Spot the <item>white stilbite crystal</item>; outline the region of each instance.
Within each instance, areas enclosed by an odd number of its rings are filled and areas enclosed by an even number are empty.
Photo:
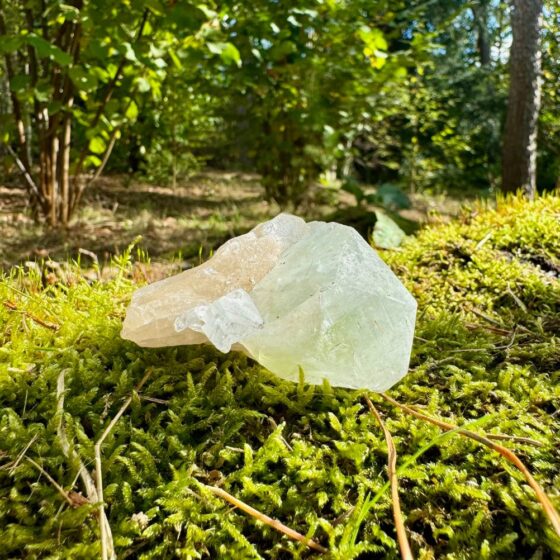
[[[223,353],[233,349],[242,351],[282,378],[297,381],[301,367],[307,382],[317,384],[326,378],[331,385],[385,391],[407,373],[414,332],[416,302],[389,268],[354,229],[336,223],[306,222],[294,216],[281,214],[275,218],[258,226],[248,233],[227,241],[205,264],[140,289],[134,294],[123,325],[122,336],[142,346],[155,347],[210,342]]]

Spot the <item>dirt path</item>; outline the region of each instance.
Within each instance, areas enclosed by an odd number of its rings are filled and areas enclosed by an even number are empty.
[[[66,231],[49,231],[34,224],[25,208],[25,196],[21,190],[0,188],[0,266],[6,267],[29,260],[48,258],[58,261],[78,257],[81,248],[96,254],[100,261],[105,261],[128,246],[137,236],[143,236],[139,245],[156,260],[185,259],[201,253],[205,254],[224,239],[248,229],[257,222],[277,213],[278,208],[262,200],[258,178],[247,174],[205,173],[192,179],[189,183],[174,190],[138,182],[129,183],[125,177],[102,178],[88,195],[77,218]]]
[[[94,255],[102,263],[107,262],[111,256],[121,251],[139,236],[143,237],[138,245],[148,253],[154,262],[173,262],[180,267],[183,262],[206,257],[210,252],[230,237],[247,231],[257,223],[276,215],[280,210],[276,204],[264,201],[258,176],[240,173],[203,172],[175,189],[159,187],[118,176],[100,179],[96,185],[87,195],[81,211],[70,227],[63,231],[49,231],[35,224],[26,209],[25,193],[19,189],[0,187],[0,269],[30,261],[50,259],[59,262],[80,257],[84,264]],[[431,221],[431,211],[435,209],[454,216],[460,206],[458,202],[416,197],[411,217],[419,222]],[[324,192],[313,203],[299,211],[307,219],[324,217],[334,209],[333,202]],[[342,205],[352,204],[351,198],[342,201]]]

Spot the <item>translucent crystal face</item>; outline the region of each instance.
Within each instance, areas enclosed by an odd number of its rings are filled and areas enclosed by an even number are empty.
[[[210,342],[224,353],[234,348],[245,352],[271,371],[285,379],[297,380],[301,367],[307,382],[318,384],[325,378],[334,386],[385,391],[407,373],[414,332],[416,302],[389,268],[354,229],[335,223],[313,222],[306,224],[302,219],[282,213],[275,218],[258,226],[250,232],[227,242],[203,265],[140,289],[134,294],[123,325],[122,336],[140,345],[153,347]]]

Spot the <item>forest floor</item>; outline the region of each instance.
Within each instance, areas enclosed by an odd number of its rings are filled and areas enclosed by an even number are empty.
[[[195,176],[176,188],[156,186],[122,176],[103,177],[86,195],[81,211],[71,225],[65,230],[48,230],[34,222],[26,205],[25,191],[19,189],[0,185],[0,269],[31,261],[41,260],[59,262],[79,258],[86,267],[96,258],[102,267],[141,235],[139,246],[149,254],[152,261],[152,273],[158,275],[168,273],[170,266],[184,267],[185,261],[196,261],[205,257],[228,238],[246,232],[258,223],[275,215],[281,210],[276,204],[265,201],[258,175],[244,173],[206,171]],[[413,208],[401,212],[404,217],[422,225],[436,221],[446,221],[457,215],[463,201],[455,197],[418,194],[411,196]],[[297,213],[308,219],[319,219],[327,216],[337,208],[351,207],[354,203],[353,197],[347,193],[317,186]]]
[[[386,395],[323,384],[307,385],[303,368],[298,383],[282,380],[239,352],[222,353],[206,345],[142,348],[120,336],[126,309],[135,290],[147,280],[132,253],[115,259],[116,274],[99,282],[83,280],[91,272],[60,261],[66,279],[22,270],[0,277],[0,558],[100,558],[100,546],[121,558],[161,558],[311,560],[320,557],[311,549],[256,520],[268,516],[327,550],[322,560],[399,558],[387,464],[386,428],[394,440],[401,510],[413,555],[419,559],[560,559],[560,481],[560,281],[560,196],[546,195],[531,201],[510,197],[491,204],[475,204],[447,224],[427,226],[396,250],[379,253],[416,299],[419,307],[409,373]],[[304,327],[275,338],[273,348],[286,351],[288,338],[307,341]],[[168,206],[168,213],[182,216],[176,200]],[[371,413],[366,396],[380,413],[379,420]],[[99,502],[107,523],[100,527]],[[356,306],[349,306],[347,317],[355,317]]]

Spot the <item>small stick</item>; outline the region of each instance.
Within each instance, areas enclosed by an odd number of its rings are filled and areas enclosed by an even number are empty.
[[[83,463],[76,451],[71,447],[67,437],[63,421],[64,411],[65,372],[64,368],[60,373],[57,382],[57,411],[56,413],[58,417],[57,432],[63,452],[68,461],[78,463],[78,475],[82,480],[89,502],[96,503],[99,501],[96,487],[93,478]],[[107,555],[111,558],[115,557],[113,546],[112,532],[107,518],[103,509],[100,515],[100,531],[104,531],[106,535],[106,541],[102,547],[102,554]]]
[[[478,329],[485,329],[498,334],[506,336],[511,334],[512,331],[502,328],[496,327],[489,325],[485,325],[474,323],[465,323],[466,328],[471,330]]]
[[[525,437],[512,436],[511,435],[487,433],[485,434],[488,439],[500,441],[511,441],[516,443],[520,443],[532,445],[538,447],[544,447],[543,443],[537,440],[531,438]]]
[[[298,541],[315,550],[322,553],[327,553],[328,550],[311,539],[285,525],[279,521],[268,516],[257,510],[233,496],[221,488],[200,483],[203,487],[218,496],[222,498],[231,504],[260,521],[272,527],[278,531],[283,533],[293,539]]]
[[[413,556],[411,550],[407,537],[398,493],[398,481],[396,469],[397,459],[397,454],[393,439],[389,431],[383,421],[379,413],[367,395],[363,398],[365,398],[367,405],[381,427],[384,434],[388,449],[388,473],[391,485],[392,506],[395,525],[402,560],[413,560]]]
[[[25,459],[38,469],[49,481],[72,507],[76,507],[76,505],[69,496],[67,492],[44,470],[42,466],[35,461],[29,457],[25,457]]]
[[[34,315],[27,311],[23,311],[18,308],[17,305],[10,301],[6,300],[3,303],[5,307],[13,311],[19,312],[23,314],[29,318],[33,321],[46,328],[56,331],[58,331],[60,327],[59,325],[54,323],[48,322]]]
[[[487,437],[463,428],[457,426],[431,417],[420,412],[397,401],[384,393],[380,393],[382,397],[392,404],[400,408],[406,412],[418,418],[431,423],[446,431],[455,430],[460,434],[470,438],[492,449],[501,455],[519,469],[535,493],[558,536],[560,536],[560,516],[552,503],[546,494],[524,464],[515,453],[507,448],[495,443]]]
[[[498,327],[499,328],[503,328],[503,325],[499,322],[488,315],[485,314],[473,307],[474,308],[470,308],[470,311],[481,318]],[[530,334],[534,334],[532,331],[522,325],[517,324],[516,327]]]
[[[103,442],[110,433],[122,415],[126,410],[132,401],[133,395],[130,395],[105,429],[100,437],[96,442],[94,447],[96,478],[96,486],[99,505],[99,514],[101,519],[106,518],[104,509],[103,484],[101,456],[101,446]],[[108,541],[107,527],[103,521],[100,525],[101,537],[102,559],[107,560],[114,557],[114,551],[111,556],[108,553],[107,539]],[[138,392],[153,372],[150,368],[133,391]]]
[[[38,434],[35,434],[20,453],[13,464],[10,469],[10,474],[14,473],[13,472],[18,466],[20,462],[24,457],[26,453],[34,442],[38,439]]]
[[[543,447],[546,445],[541,442],[532,438],[519,436],[514,436],[498,433],[485,433],[484,436],[491,440],[504,441],[510,441],[516,443],[532,445],[536,447]]]

